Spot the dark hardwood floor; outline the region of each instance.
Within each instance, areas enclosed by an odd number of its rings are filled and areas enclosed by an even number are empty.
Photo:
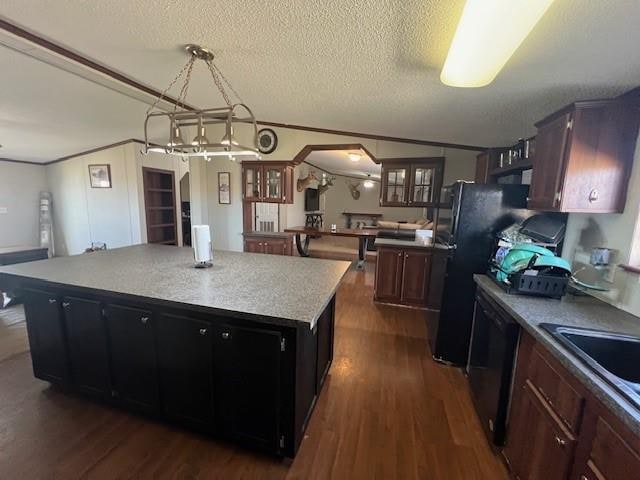
[[[368,263],[365,272],[350,271],[338,293],[335,361],[295,461],[280,460],[142,417],[129,414],[61,392],[32,377],[29,354],[21,354],[0,362],[0,479],[123,479],[127,478],[236,479],[352,479],[507,480],[506,470],[487,444],[472,406],[466,382],[460,370],[433,363],[427,350],[425,326],[420,314],[413,310],[373,305],[372,298],[374,265]]]

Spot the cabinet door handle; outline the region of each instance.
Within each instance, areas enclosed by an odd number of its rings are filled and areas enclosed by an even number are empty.
[[[48,299],[49,304],[54,304],[58,301],[55,299]]]
[[[142,324],[146,324],[148,322],[149,318],[150,317],[144,316],[142,318],[141,316],[141,320],[140,318]]]
[[[67,308],[72,304],[69,302],[63,302],[62,305],[63,308]]]
[[[409,255],[407,254],[405,254],[405,259],[409,258]]]
[[[264,246],[268,246],[270,244],[266,243],[265,242]]]
[[[398,253],[398,257],[401,257],[402,255],[402,253]]]
[[[580,478],[580,480],[589,480],[587,476],[585,475],[581,475]]]
[[[223,332],[221,335],[224,340],[225,338],[225,340],[230,338],[230,336],[229,332]]]
[[[563,447],[566,445],[566,441],[558,436],[556,434],[555,439],[556,443],[560,446]]]
[[[207,331],[207,329],[205,328],[201,328],[199,331],[200,335],[206,335]]]
[[[599,192],[597,189],[593,189],[592,191],[591,189],[588,199],[590,203],[592,203],[596,202],[599,198]]]

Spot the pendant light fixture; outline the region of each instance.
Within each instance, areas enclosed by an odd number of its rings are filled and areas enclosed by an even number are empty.
[[[144,124],[145,144],[143,153],[155,152],[184,157],[202,157],[209,162],[212,157],[224,157],[234,160],[238,158],[257,159],[262,158],[258,149],[258,131],[255,118],[251,110],[242,100],[236,91],[213,61],[215,57],[211,51],[198,45],[189,44],[185,48],[190,58],[178,74],[148,110]],[[198,60],[203,62],[208,68],[215,86],[221,95],[226,105],[221,107],[198,110],[186,106],[186,99],[194,65]],[[150,142],[148,131],[150,123],[167,122],[169,138],[157,145]],[[181,78],[183,82],[177,100],[172,111],[168,112],[156,108],[162,99]],[[245,145],[241,144],[234,135],[234,125],[247,125],[251,130],[251,141]],[[207,128],[216,125],[224,125],[224,134],[220,142],[211,142],[207,135]],[[196,127],[196,135],[191,142],[185,142],[182,132],[187,127]],[[238,99],[238,103],[232,103],[224,85],[229,88]]]

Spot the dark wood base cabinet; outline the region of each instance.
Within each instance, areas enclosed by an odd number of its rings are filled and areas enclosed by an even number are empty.
[[[277,234],[272,236],[263,234],[252,235],[251,233],[244,233],[244,251],[251,253],[258,253],[278,255],[284,255],[291,256],[292,254],[293,244],[292,235],[283,236]]]
[[[80,293],[69,287],[60,288],[47,284],[36,283],[23,290],[26,316],[34,373],[36,377],[124,408],[157,416],[282,456],[295,456],[333,358],[333,335],[335,312],[335,297],[331,301],[313,329],[306,323],[288,327],[208,314],[201,311],[125,301],[107,293]]]
[[[522,334],[514,384],[514,391],[506,446],[503,452],[513,478],[520,480],[627,480],[640,478],[640,438],[636,436],[623,424],[546,350],[529,335]]]
[[[439,252],[435,253],[432,249],[404,247],[385,247],[377,247],[377,258],[374,291],[374,299],[378,302],[439,310],[442,294],[442,288],[446,271],[447,255]]]

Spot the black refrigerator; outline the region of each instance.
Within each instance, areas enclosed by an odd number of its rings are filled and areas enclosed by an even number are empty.
[[[496,234],[511,225],[522,221],[537,213],[526,209],[528,190],[528,185],[487,185],[459,181],[443,189],[436,236],[437,240],[448,245],[450,252],[445,276],[442,303],[439,315],[430,314],[426,316],[427,321],[428,337],[433,358],[437,361],[455,365],[466,365],[471,334],[475,296],[475,284],[473,278],[474,273],[486,273],[495,245]]]

